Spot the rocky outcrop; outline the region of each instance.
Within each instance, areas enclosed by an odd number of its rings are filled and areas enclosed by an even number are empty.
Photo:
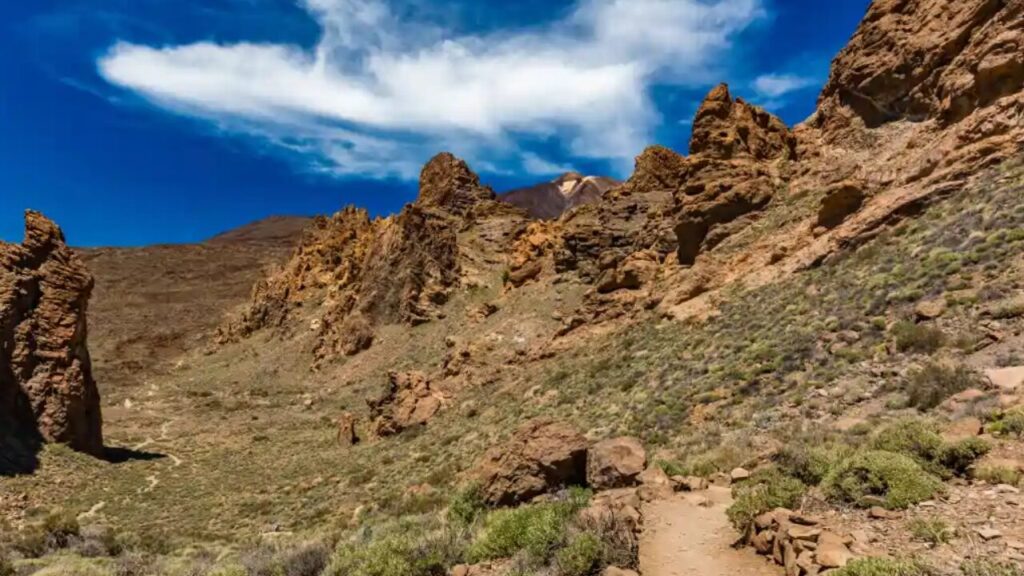
[[[421,172],[419,198],[393,217],[371,220],[365,210],[349,207],[329,218],[316,219],[288,264],[255,287],[250,304],[240,317],[221,330],[218,339],[222,342],[236,340],[264,328],[285,328],[301,309],[313,309],[311,325],[318,335],[314,353],[317,361],[358,353],[372,346],[376,326],[389,323],[420,324],[436,318],[454,288],[461,284],[464,260],[458,233],[480,221],[510,217],[499,209],[485,210],[481,205],[497,205],[493,191],[484,186],[464,162],[445,152],[432,159]]]
[[[822,108],[827,112],[822,121],[840,120],[830,114],[836,105],[850,109],[866,127],[871,128],[899,119],[921,120],[935,118],[946,124],[959,121],[978,108],[990,105],[1003,96],[1019,93],[1024,87],[1024,35],[1020,25],[1024,18],[1024,9],[1019,2],[1003,0],[875,0],[852,40],[835,60],[830,78],[821,95]]]
[[[528,423],[518,429],[508,441],[487,451],[472,473],[475,480],[479,482],[484,499],[488,504],[496,506],[509,506],[526,502],[537,496],[570,486],[586,484],[587,441],[581,434],[566,425],[545,420],[536,420]]]
[[[67,246],[62,232],[55,224],[37,212],[28,211],[26,215],[26,233],[22,245],[0,244],[0,414],[5,423],[13,423],[7,433],[37,435],[47,442],[65,443],[77,450],[97,456],[104,455],[100,398],[93,376],[87,344],[87,308],[94,280],[79,259]]]
[[[425,425],[438,413],[447,401],[446,397],[432,385],[426,374],[419,372],[391,372],[388,376],[388,385],[383,394],[378,398],[367,401],[373,434],[378,437],[392,436],[412,427]]]
[[[725,84],[716,87],[707,95],[694,120],[691,153],[681,175],[682,183],[675,196],[677,254],[680,264],[693,264],[701,251],[711,249],[748,223],[747,216],[764,209],[784,184],[784,179],[775,161],[796,160],[796,138],[780,119],[731,95]]]

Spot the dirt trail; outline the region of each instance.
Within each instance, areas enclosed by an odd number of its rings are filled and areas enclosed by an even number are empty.
[[[747,549],[738,550],[732,547],[738,536],[729,523],[725,512],[731,501],[730,489],[713,487],[705,492],[677,494],[671,499],[647,503],[644,508],[644,530],[640,544],[640,573],[644,576],[780,576],[784,571]]]

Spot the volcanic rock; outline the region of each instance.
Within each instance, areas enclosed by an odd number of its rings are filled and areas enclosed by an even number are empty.
[[[94,281],[80,260],[68,247],[60,228],[37,212],[28,211],[25,216],[26,232],[22,245],[0,243],[0,387],[0,412],[5,422],[12,422],[15,435],[38,435],[47,442],[65,443],[76,450],[97,456],[104,455],[100,398],[93,376],[87,344],[87,308]]]
[[[638,439],[630,437],[621,437],[602,441],[595,444],[588,453],[587,476],[588,485],[597,490],[602,490],[633,485],[646,466],[647,462],[646,452]]]
[[[484,499],[489,505],[508,506],[523,503],[537,496],[569,486],[584,484],[586,479],[587,441],[581,434],[566,425],[547,420],[536,420],[527,423],[517,430],[508,441],[487,451],[472,474],[479,481]]]
[[[446,401],[446,397],[433,387],[425,374],[421,372],[391,372],[388,376],[388,384],[384,393],[377,399],[367,400],[370,413],[372,432],[379,437],[392,436],[412,427],[424,425],[442,408]]]

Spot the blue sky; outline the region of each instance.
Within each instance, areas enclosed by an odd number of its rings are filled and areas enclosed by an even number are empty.
[[[844,45],[865,12],[869,0],[519,0],[515,2],[416,0],[38,0],[5,3],[0,12],[0,195],[0,240],[20,241],[23,209],[40,209],[62,225],[73,244],[87,246],[196,241],[267,215],[330,213],[351,202],[383,216],[415,198],[417,169],[434,153],[447,149],[463,157],[498,191],[547,179],[567,169],[625,177],[644,144],[660,143],[685,153],[693,114],[706,91],[717,82],[729,81],[734,93],[767,107],[792,125],[811,113],[832,57]]]

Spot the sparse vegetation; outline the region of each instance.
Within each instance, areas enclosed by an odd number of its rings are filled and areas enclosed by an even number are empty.
[[[736,529],[742,533],[746,533],[758,515],[776,508],[797,508],[806,491],[806,486],[798,479],[788,476],[774,468],[769,468],[757,472],[748,480],[734,487],[733,492],[735,500],[727,511],[730,521]]]
[[[980,376],[968,367],[961,365],[950,367],[939,363],[929,362],[922,368],[912,373],[909,377],[907,385],[908,404],[922,411],[931,410],[953,395],[968,389],[983,386]]]
[[[946,340],[945,334],[939,329],[931,326],[909,322],[900,322],[893,325],[891,331],[896,348],[899,352],[923,354],[931,354],[939,350],[944,344]]]
[[[994,485],[1004,484],[1012,486],[1016,486],[1020,485],[1023,478],[1021,472],[1013,468],[1007,466],[993,465],[988,465],[980,467],[974,471],[973,475],[976,479],[981,480]]]
[[[1002,415],[989,425],[988,429],[992,434],[1010,436],[1024,436],[1024,409],[1017,408]]]
[[[966,560],[961,566],[961,570],[965,576],[1020,576],[1024,575],[1024,570],[1019,565],[1009,561],[1003,561],[985,558]]]
[[[918,561],[903,559],[877,558],[863,558],[852,561],[845,567],[838,569],[833,572],[836,576],[928,576],[934,572]]]
[[[954,537],[955,532],[944,520],[937,518],[916,518],[910,522],[909,527],[912,535],[917,539],[935,546],[947,543]]]

